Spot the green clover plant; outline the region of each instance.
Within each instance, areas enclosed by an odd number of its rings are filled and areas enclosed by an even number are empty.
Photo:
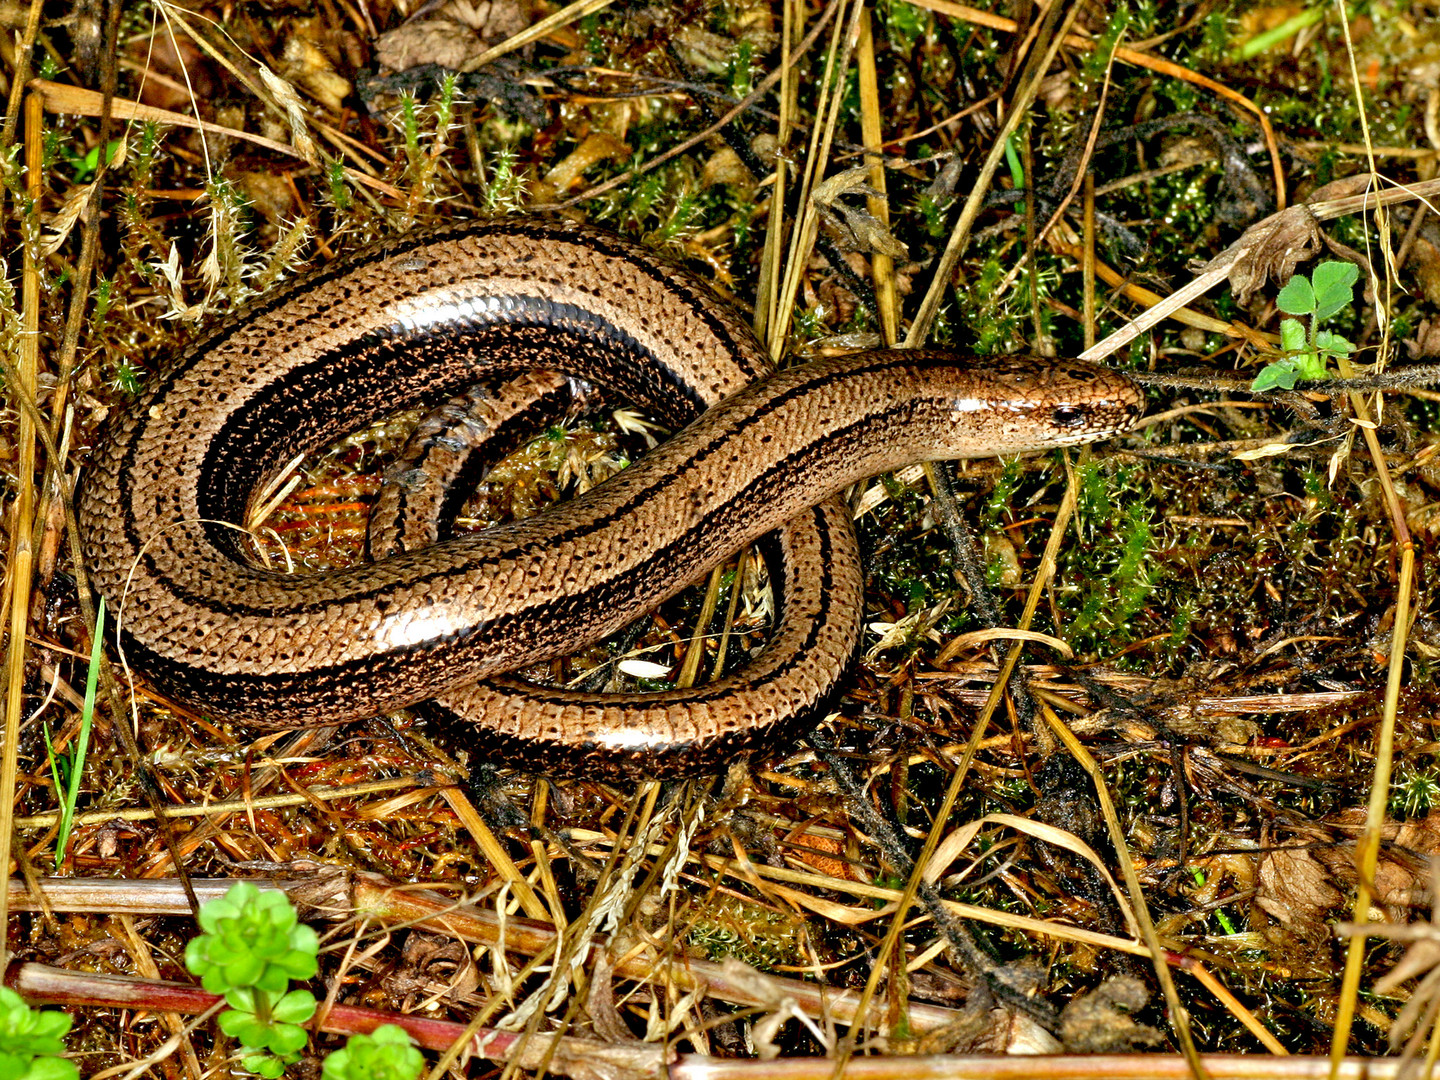
[[[15,992],[7,987],[0,987],[0,1080],[79,1080],[78,1067],[71,1061],[59,1056],[65,1050],[64,1037],[71,1027],[73,1016],[61,1011],[42,1011],[31,1007]]]
[[[308,990],[289,990],[290,981],[313,978],[318,969],[318,937],[313,929],[299,922],[294,908],[284,893],[260,890],[249,882],[238,882],[226,894],[202,905],[198,920],[204,933],[187,944],[185,964],[210,993],[223,995],[230,1008],[217,1018],[221,1030],[242,1044],[242,1066],[270,1080],[280,1077],[286,1065],[298,1061],[308,1037],[302,1025],[313,1016],[317,1002]]]
[[[1312,278],[1296,273],[1277,296],[1277,306],[1287,315],[1308,317],[1308,326],[1297,318],[1285,318],[1281,324],[1281,344],[1286,354],[1283,358],[1267,364],[1253,381],[1251,390],[1259,392],[1275,389],[1291,390],[1300,380],[1320,380],[1327,377],[1328,362],[1331,358],[1349,356],[1357,347],[1334,332],[1319,329],[1319,325],[1349,305],[1353,299],[1353,286],[1360,272],[1353,263],[1326,260],[1316,267]]]
[[[424,1068],[424,1058],[404,1029],[394,1024],[384,1024],[368,1035],[359,1034],[351,1037],[343,1048],[332,1053],[325,1059],[322,1069],[322,1080],[417,1080]]]

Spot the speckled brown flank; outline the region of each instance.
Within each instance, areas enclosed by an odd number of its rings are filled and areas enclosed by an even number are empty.
[[[769,731],[792,730],[835,685],[859,638],[860,576],[844,512],[806,509],[855,479],[924,457],[973,457],[1098,439],[1129,426],[1143,400],[1129,379],[1085,364],[1024,358],[976,361],[939,353],[871,354],[820,362],[745,386],[766,361],[738,315],[693,278],[632,244],[592,230],[521,222],[480,225],[380,246],[302,281],[221,330],[178,360],[155,394],[119,411],[80,498],[81,519],[97,583],[114,605],[136,567],[124,599],[125,634],[166,692],[209,711],[271,726],[342,722],[439,695],[506,746],[544,743],[543,766],[602,773],[704,772],[736,747],[763,745]],[[687,419],[696,402],[717,403],[685,432],[596,490],[539,518],[356,568],[298,579],[237,562],[231,531],[196,520],[217,513],[238,521],[253,490],[282,461],[406,404],[441,396],[497,367],[515,369],[521,340],[543,348],[542,362],[620,389],[676,424]],[[617,627],[756,535],[786,522],[777,574],[784,583],[784,619],[770,648],[728,684],[687,692],[597,700],[458,689],[474,679],[570,652]],[[525,297],[524,325],[476,309],[486,296]],[[635,351],[653,358],[653,368],[632,368]],[[479,355],[481,339],[500,357]]]

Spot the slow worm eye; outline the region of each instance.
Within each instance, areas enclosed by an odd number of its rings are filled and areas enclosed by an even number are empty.
[[[1087,410],[1083,407],[1072,405],[1057,406],[1052,412],[1051,419],[1055,427],[1065,429],[1073,429],[1084,425],[1087,418]]]

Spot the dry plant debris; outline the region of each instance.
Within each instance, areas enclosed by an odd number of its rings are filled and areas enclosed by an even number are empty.
[[[1429,556],[1440,534],[1436,356],[1440,356],[1440,218],[1432,209],[1440,141],[1440,18],[1421,0],[1341,7],[1202,3],[967,6],[945,0],[688,0],[685,4],[511,2],[129,5],[5,9],[6,212],[4,468],[7,737],[10,985],[76,1011],[68,1046],[83,1076],[148,1063],[158,1074],[197,1077],[227,1068],[235,1044],[182,1014],[206,1007],[180,962],[195,929],[178,871],[204,899],[238,877],[284,886],[322,935],[319,1019],[296,1076],[375,1017],[400,1019],[443,1069],[620,1078],[773,1058],[808,1059],[828,1076],[841,1059],[932,1054],[1207,1052],[1422,1055],[1437,1036],[1432,874],[1440,785],[1436,716],[1440,624]],[[141,389],[160,358],[289,275],[380,237],[458,217],[541,212],[581,218],[634,236],[710,277],[793,359],[874,345],[930,310],[929,341],[980,354],[1098,355],[1153,382],[1152,419],[1142,431],[1084,453],[965,464],[938,498],[915,469],[856,494],[870,580],[864,660],[816,736],[709,780],[631,790],[509,772],[435,740],[414,718],[279,736],[213,724],[120,675],[119,715],[101,691],[71,833],[57,851],[58,807],[81,727],[90,636],[66,526],[66,498],[112,403]],[[739,662],[764,640],[772,604],[749,558],[612,641],[526,675],[633,689],[676,678],[701,640],[700,671]],[[257,557],[308,573],[363,558],[365,525],[383,470],[419,417],[409,414],[356,434],[296,468],[255,537]],[[662,436],[612,403],[544,433],[489,477],[463,514],[469,529],[528,513],[594,482]],[[1256,396],[1246,388],[1277,350],[1276,292],[1321,257],[1356,263],[1363,294],[1330,324],[1360,349],[1334,373],[1355,382]],[[1113,796],[1115,821],[1058,733],[1061,716]],[[1144,910],[1176,980],[1168,992],[1140,937]],[[1342,919],[1366,928],[1347,982]]]

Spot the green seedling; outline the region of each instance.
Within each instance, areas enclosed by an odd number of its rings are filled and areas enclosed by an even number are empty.
[[[100,156],[100,149],[97,144],[82,155],[72,148],[62,148],[62,153],[72,172],[73,181],[77,184],[85,183],[94,178],[99,166]],[[112,140],[107,144],[105,157],[107,166],[114,163],[120,144],[119,140]]]
[[[379,1027],[370,1035],[353,1035],[343,1048],[332,1053],[325,1059],[322,1069],[323,1080],[416,1080],[424,1070],[424,1058],[404,1029],[396,1025],[387,1024]]]
[[[297,1062],[308,1038],[303,1025],[317,1009],[313,995],[304,990],[288,990],[291,979],[308,980],[318,971],[318,938],[314,930],[298,921],[294,908],[282,892],[262,892],[250,882],[238,882],[225,895],[203,904],[198,917],[203,933],[188,943],[185,964],[210,993],[222,995],[231,1007],[217,1018],[221,1030],[242,1044],[241,1064],[249,1071],[276,1080],[288,1065]]]
[[[1281,311],[1296,318],[1285,318],[1281,324],[1281,345],[1287,355],[1266,365],[1252,382],[1252,390],[1259,392],[1277,389],[1290,390],[1301,380],[1321,380],[1327,378],[1330,359],[1348,357],[1357,347],[1337,334],[1318,327],[1353,302],[1353,286],[1360,272],[1354,264],[1329,260],[1316,266],[1312,279],[1301,274],[1294,275],[1276,298]],[[1308,317],[1308,324],[1300,322],[1300,317]]]
[[[74,1063],[60,1056],[65,1050],[64,1039],[74,1020],[68,1013],[57,1011],[40,1011],[29,1006],[18,994],[6,987],[0,987],[0,1078],[7,1080],[78,1080],[79,1072]]]

